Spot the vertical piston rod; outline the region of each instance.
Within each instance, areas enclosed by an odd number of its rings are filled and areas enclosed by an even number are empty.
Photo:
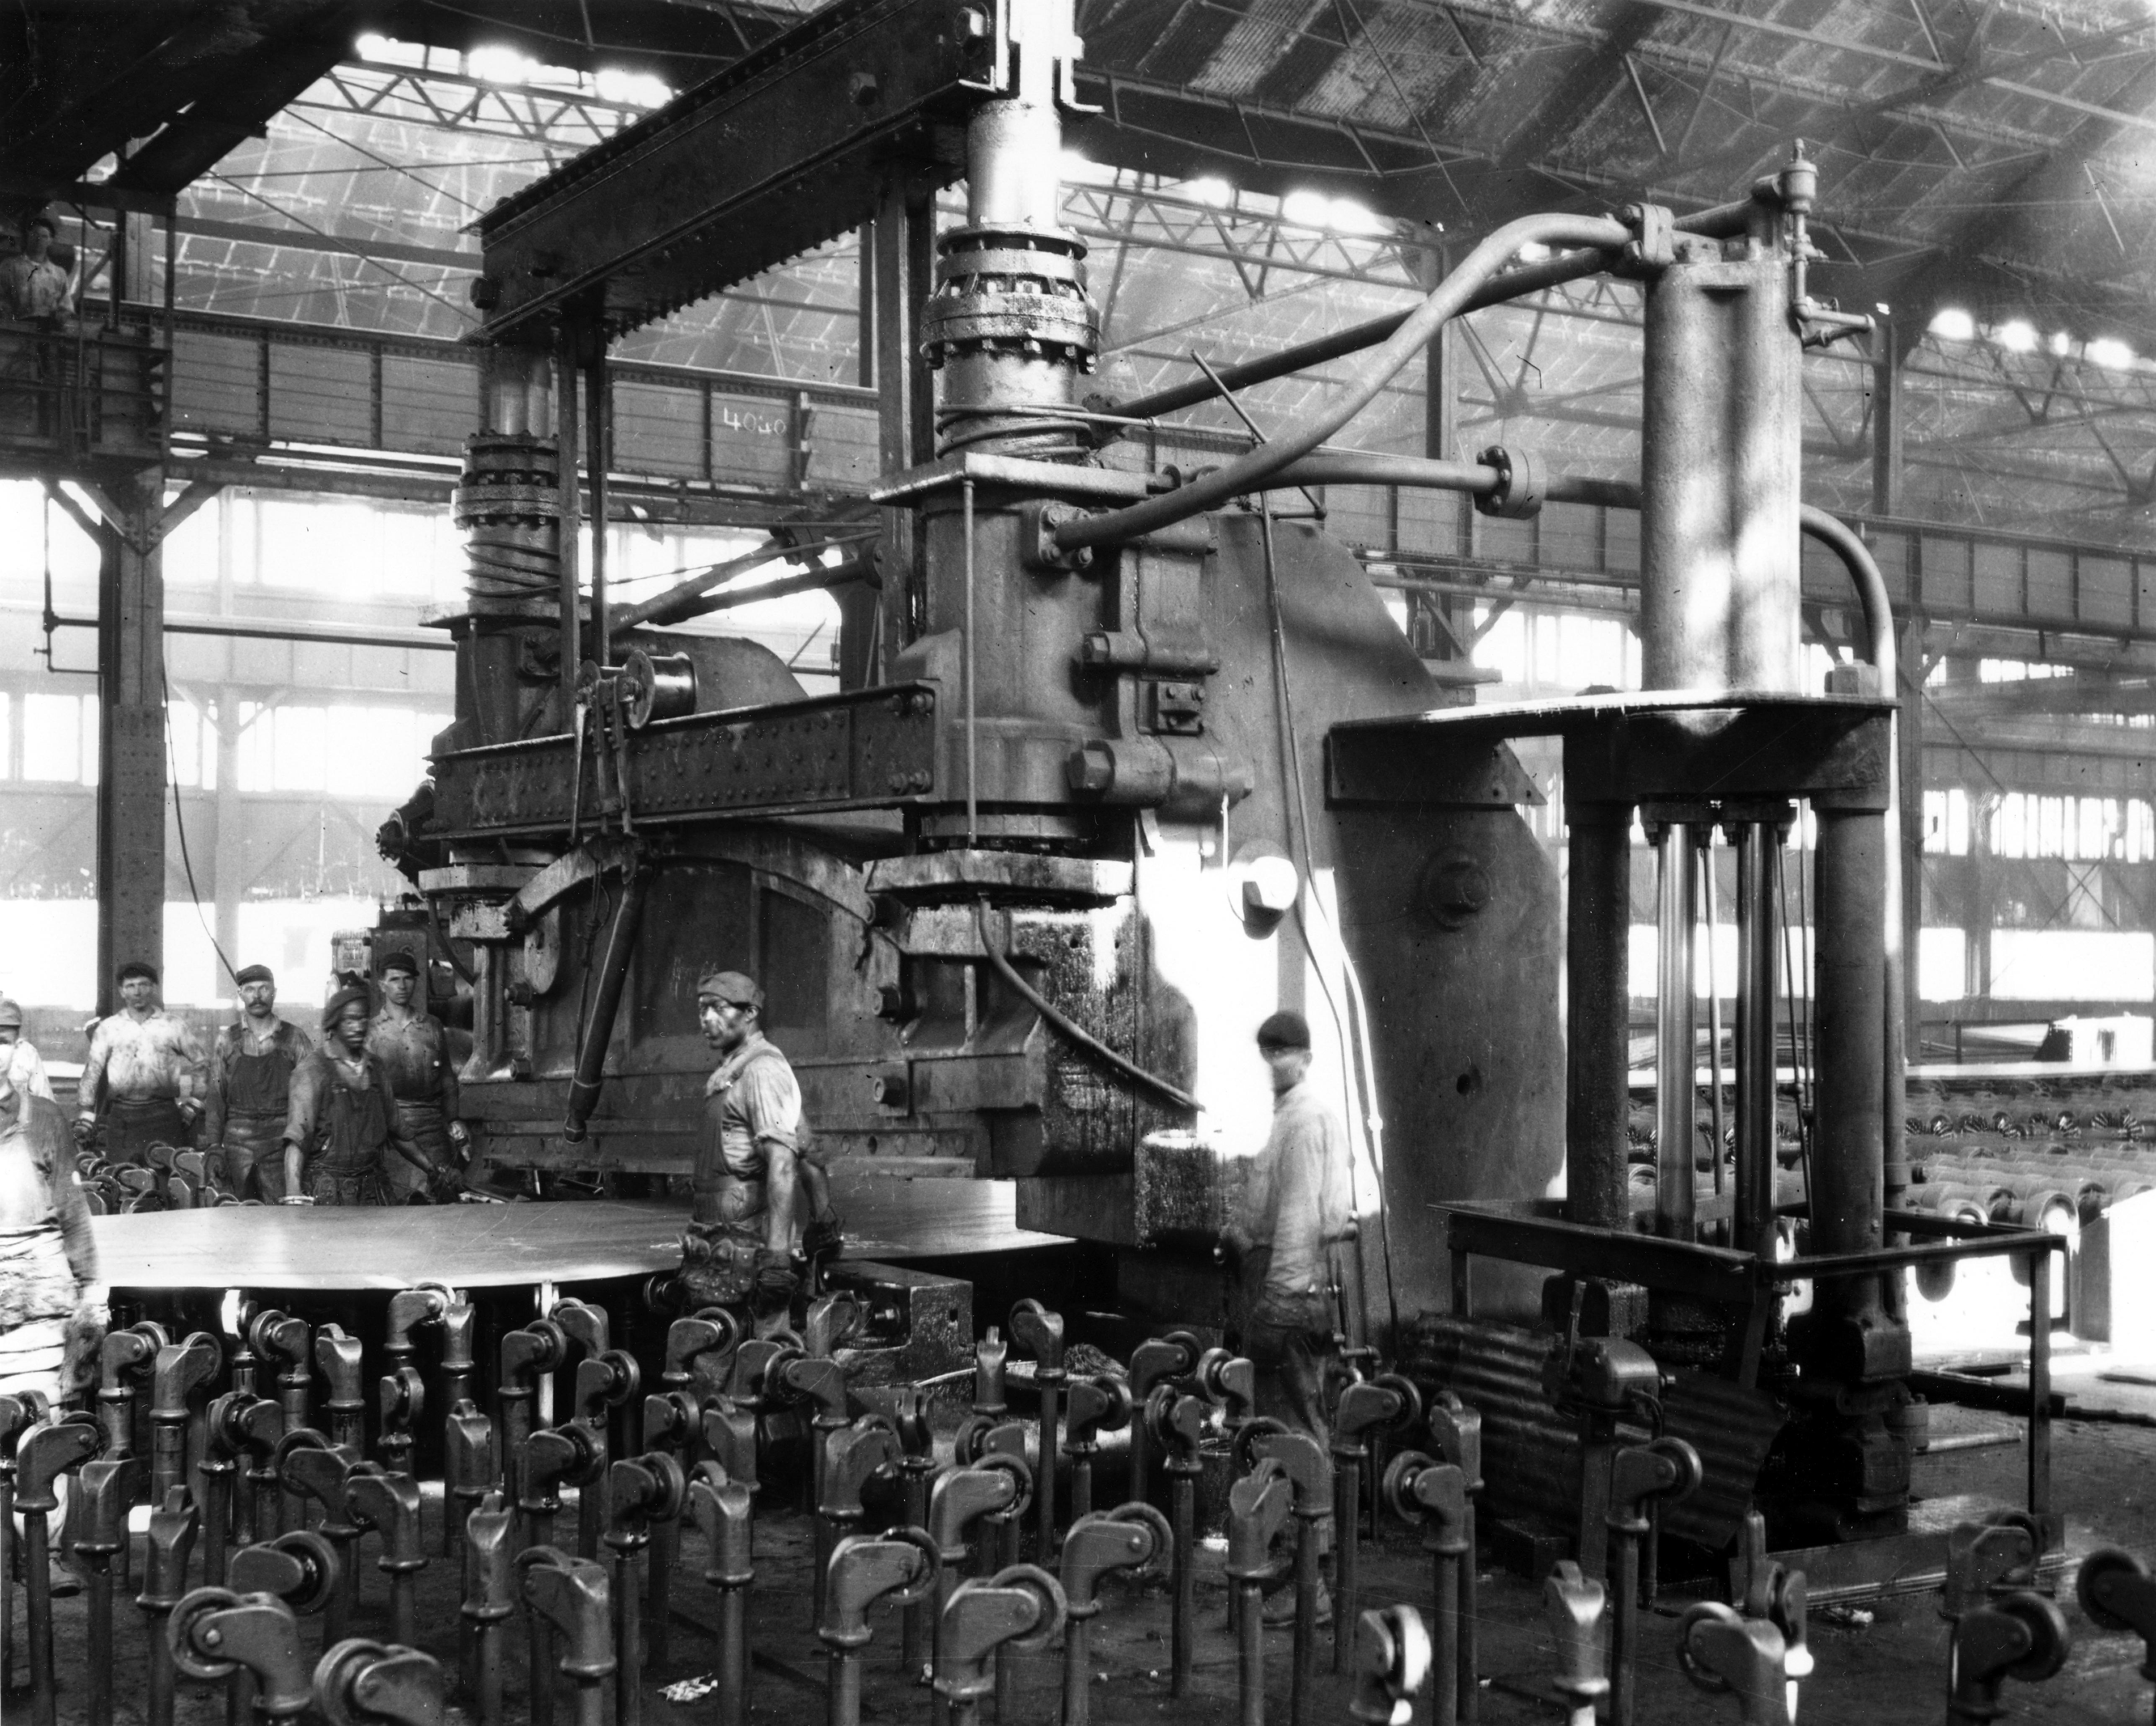
[[[1736,1038],[1738,1051],[1734,1247],[1762,1257],[1773,1256],[1775,1192],[1777,940],[1773,848],[1779,843],[1779,822],[1747,818],[1735,824],[1738,877],[1738,911],[1739,945]]]
[[[1666,1238],[1691,1241],[1694,1225],[1696,1124],[1693,945],[1697,917],[1694,827],[1689,821],[1668,820],[1662,823],[1656,836],[1658,878],[1658,993],[1656,1058],[1657,1123],[1656,1234]]]

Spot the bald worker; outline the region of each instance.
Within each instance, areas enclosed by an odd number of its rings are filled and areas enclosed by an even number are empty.
[[[122,1010],[97,1022],[78,1089],[77,1141],[86,1150],[97,1142],[101,1127],[103,1155],[114,1164],[144,1164],[151,1143],[184,1146],[201,1107],[203,1058],[186,1023],[166,1013],[159,1001],[159,972],[145,960],[122,964],[116,975]]]
[[[386,1073],[367,1048],[372,1003],[371,991],[362,982],[341,987],[325,1005],[321,1020],[324,1043],[309,1053],[294,1071],[284,1143],[285,1202],[377,1206],[390,1202],[386,1172],[391,1150],[423,1171],[429,1187],[439,1192],[453,1192],[458,1182],[454,1170],[430,1160],[404,1131]]]
[[[285,1196],[282,1147],[292,1075],[314,1044],[305,1031],[277,1016],[275,978],[268,965],[249,964],[234,975],[240,1010],[237,1022],[223,1028],[211,1053],[204,1114],[209,1141],[223,1149],[227,1182],[239,1196],[275,1202]]]

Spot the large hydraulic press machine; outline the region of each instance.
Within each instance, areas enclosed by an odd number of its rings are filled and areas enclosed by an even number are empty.
[[[1099,330],[1078,239],[1062,225],[1058,168],[1081,83],[1069,0],[841,0],[488,213],[480,223],[488,387],[457,505],[470,554],[454,720],[387,845],[473,957],[475,1048],[462,1093],[490,1159],[506,1165],[685,1172],[711,1059],[696,1033],[696,977],[716,965],[757,973],[822,1145],[838,1159],[950,1157],[1018,1183],[1020,1222],[1112,1248],[1120,1303],[1136,1317],[1219,1317],[1223,1283],[1209,1253],[1240,1154],[1263,1143],[1272,1104],[1252,1033],[1276,1007],[1302,1009],[1356,1146],[1363,1277],[1342,1288],[1351,1332],[1467,1303],[1469,1258],[1512,1266],[1477,1285],[1529,1310],[1548,1267],[1587,1324],[1750,1382],[1786,1355],[1825,1437],[1809,1488],[1850,1524],[1898,1514],[1907,1467],[1884,1418],[1909,1359],[1882,1251],[1887,1144],[1899,1127],[1891,620],[1862,545],[1799,503],[1800,352],[1858,326],[1806,292],[1812,170],[1799,159],[1725,207],[1524,217],[1492,233],[1414,310],[1366,331],[1348,382],[1214,470],[1150,472],[1124,434],[1163,406],[1088,395]],[[840,599],[839,692],[813,697],[754,643],[678,627],[710,604],[708,577],[628,606],[576,557],[578,519],[608,519],[608,344],[669,312],[859,228],[885,472],[869,502],[806,501],[776,526],[842,559],[811,572]],[[1448,704],[1355,558],[1279,494],[1369,484],[1450,489],[1516,517],[1560,498],[1641,510],[1645,691],[1507,709]],[[1455,463],[1341,452],[1327,444],[1460,312],[1604,270],[1646,290],[1645,464],[1637,484],[1556,475],[1522,449]],[[1808,1214],[1817,1291],[1808,1321],[1784,1339],[1774,1254],[1774,859],[1799,799],[1817,813],[1819,1119]],[[1735,1216],[1708,1245],[1695,1217],[1689,945],[1697,845],[1715,827],[1732,833],[1743,872]],[[1626,1200],[1627,863],[1635,812],[1656,835],[1664,878],[1665,1157],[1650,1236]],[[1800,687],[1799,531],[1827,537],[1857,580],[1872,653],[1823,693]],[[1539,797],[1508,740],[1563,735],[1570,903],[1519,809]],[[935,194],[963,178],[963,220],[937,232]]]

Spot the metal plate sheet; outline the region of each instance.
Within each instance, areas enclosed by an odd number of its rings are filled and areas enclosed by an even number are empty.
[[[396,1290],[429,1280],[478,1288],[592,1281],[646,1275],[676,1267],[685,1209],[603,1201],[366,1209],[248,1206],[93,1218],[103,1276],[115,1289]],[[1017,1227],[1014,1185],[1009,1181],[891,1180],[861,1184],[844,1195],[848,1259],[913,1260],[1067,1245],[1062,1239]]]

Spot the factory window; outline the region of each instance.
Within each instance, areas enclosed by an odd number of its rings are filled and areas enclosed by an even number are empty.
[[[1969,802],[1967,791],[1958,786],[1943,791],[1927,791],[1924,794],[1924,850],[1932,854],[1961,856],[1968,854],[1970,833]]]
[[[168,770],[172,784],[182,787],[214,790],[217,783],[218,738],[215,706],[199,707],[186,696],[175,693],[168,699],[167,712],[169,750]]]
[[[434,735],[449,722],[448,715],[392,705],[325,707],[241,703],[239,714],[238,789],[255,792],[335,792],[343,797],[394,802],[408,794],[426,774],[425,756]]]
[[[31,693],[23,697],[23,777],[30,781],[95,785],[98,776],[98,714],[95,696]]]
[[[1990,853],[2004,858],[2143,862],[2156,855],[2156,832],[2148,803],[2143,800],[2064,796],[2009,792],[1996,797],[1982,827]],[[1932,794],[1928,794],[1927,849],[1936,849],[1930,843],[1928,815]]]
[[[1594,685],[1636,689],[1640,678],[1639,643],[1625,622],[1619,618],[1511,608],[1491,619],[1490,606],[1476,606],[1475,627],[1486,630],[1473,653],[1476,664],[1497,669],[1503,684],[1573,694]]]

